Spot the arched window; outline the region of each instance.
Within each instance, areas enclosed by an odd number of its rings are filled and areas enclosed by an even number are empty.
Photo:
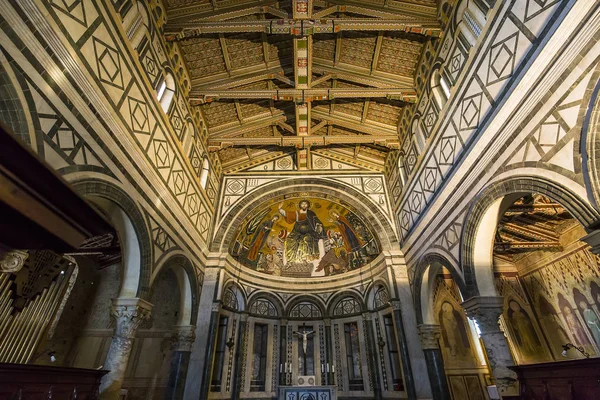
[[[193,121],[188,121],[184,140],[183,141],[183,146],[184,154],[190,154],[191,147],[196,143],[197,137],[195,128],[192,122]]]
[[[382,307],[387,306],[387,305],[389,301],[389,295],[386,288],[384,286],[380,285],[377,289],[374,295],[373,304],[375,309],[381,308]]]
[[[175,81],[173,76],[169,71],[163,80],[159,83],[157,91],[157,98],[160,103],[162,108],[165,113],[167,112],[172,101],[174,97],[175,91]]]
[[[290,311],[290,318],[318,318],[322,317],[322,313],[318,306],[310,302],[300,302],[293,307]]]
[[[252,303],[249,308],[249,313],[253,315],[259,316],[270,317],[276,317],[278,314],[276,308],[272,302],[264,298],[259,298]]]
[[[137,50],[137,49],[145,36],[149,31],[149,16],[148,11],[141,1],[136,1],[131,9],[127,13],[123,19],[123,24],[127,37],[128,37],[133,48]]]
[[[236,293],[230,288],[227,288],[224,293],[223,295],[222,302],[223,307],[227,308],[231,310],[237,311],[239,307],[238,306],[238,301]]]
[[[436,69],[432,74],[431,79],[431,83],[432,93],[437,105],[441,109],[448,99],[450,93],[450,89],[442,76],[439,69]]]
[[[401,154],[398,159],[398,163],[399,177],[402,187],[406,185],[407,176],[406,171],[406,169],[404,165],[404,154]]]
[[[345,297],[338,302],[335,307],[333,311],[333,316],[339,316],[359,314],[363,311],[358,300],[353,297]]]
[[[412,130],[415,142],[417,148],[419,153],[423,152],[425,148],[426,142],[425,136],[422,131],[419,122],[420,121],[417,117],[417,119],[413,120],[412,126]]]
[[[200,177],[200,183],[203,189],[207,188],[206,187],[207,182],[210,169],[208,158],[209,157],[204,157],[203,162],[202,169]]]

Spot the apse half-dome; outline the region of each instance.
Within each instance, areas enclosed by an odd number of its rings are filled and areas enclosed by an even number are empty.
[[[350,209],[337,199],[312,193],[296,193],[270,201],[249,211],[238,228],[229,250],[230,254],[243,265],[256,271],[274,276],[302,278],[321,277],[337,275],[360,268],[368,264],[381,253],[379,241],[363,217]]]

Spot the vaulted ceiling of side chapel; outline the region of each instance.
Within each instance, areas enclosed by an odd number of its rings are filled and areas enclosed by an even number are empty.
[[[336,159],[382,171],[388,150],[399,145],[398,124],[405,110],[416,102],[415,75],[426,42],[440,36],[436,0],[391,0],[329,1],[307,0],[277,1],[213,0],[166,0],[168,20],[164,35],[179,45],[192,82],[189,102],[201,108],[208,126],[209,148],[218,153],[225,171],[232,171],[269,157],[295,153],[298,147],[310,147],[312,151],[331,156]],[[306,138],[318,139],[316,143],[300,142]],[[303,39],[309,46],[303,54]]]

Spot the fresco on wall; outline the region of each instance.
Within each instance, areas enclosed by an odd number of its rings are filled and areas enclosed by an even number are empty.
[[[445,368],[450,370],[454,369],[477,368],[479,365],[473,345],[470,339],[471,333],[465,314],[459,304],[460,295],[454,282],[450,279],[444,279],[438,278],[434,300],[434,307],[436,322],[440,325],[441,333],[440,344],[444,361]]]
[[[600,271],[599,257],[591,253],[587,244],[575,239],[585,234],[582,227],[568,229],[564,234],[571,238],[571,243],[566,243],[562,251],[554,254],[539,252],[522,261],[517,261],[517,268],[524,268],[527,272],[515,278],[500,277],[496,282],[497,292],[508,299],[504,313],[504,319],[513,351],[520,363],[540,362],[555,360],[560,361],[566,359],[562,354],[562,345],[570,342],[584,348],[591,356],[600,354]],[[567,354],[567,358],[581,358],[581,354],[571,349]],[[523,299],[532,299],[531,304]]]
[[[278,203],[251,213],[241,225],[230,250],[230,254],[244,265],[257,271],[277,276],[305,278],[335,275],[359,268],[371,262],[380,252],[380,247],[375,237],[359,217],[345,207],[329,199],[306,195],[288,196]]]
[[[518,301],[511,299],[508,303],[508,310],[506,310],[508,325],[515,343],[523,358],[534,359],[541,353],[543,353],[542,344],[537,334],[532,321],[529,315]]]

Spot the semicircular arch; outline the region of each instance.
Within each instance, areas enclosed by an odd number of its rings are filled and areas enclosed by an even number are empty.
[[[465,285],[465,299],[479,295],[483,280],[478,281],[476,273],[478,268],[475,264],[476,253],[485,252],[491,259],[491,249],[493,245],[493,231],[496,227],[488,223],[482,224],[489,216],[495,222],[512,203],[520,197],[530,194],[541,194],[560,204],[577,220],[587,229],[600,219],[600,214],[590,204],[586,199],[566,185],[557,182],[542,176],[520,175],[516,170],[513,175],[493,182],[483,188],[471,203],[466,216],[465,223],[461,234],[460,249],[460,264],[463,268],[463,273]],[[489,282],[492,275],[490,258],[487,266],[481,267],[490,269],[490,271],[479,271],[481,275],[486,277],[485,287],[493,291],[493,282]],[[485,230],[488,243],[478,242],[478,233]]]
[[[83,179],[70,182],[73,189],[85,198],[92,200],[95,198],[104,199],[112,203],[121,209],[126,215],[133,228],[137,242],[137,249],[130,249],[135,252],[139,250],[139,254],[132,258],[134,260],[133,264],[140,264],[132,267],[124,255],[122,260],[124,270],[128,268],[136,268],[132,271],[124,271],[124,276],[138,279],[135,291],[135,296],[147,300],[150,293],[150,288],[152,265],[152,243],[144,217],[137,203],[121,188],[112,183],[99,179]],[[123,279],[122,286],[128,285],[127,279]],[[120,237],[121,246],[126,245],[125,241]]]
[[[417,263],[415,269],[415,274],[413,282],[413,298],[417,320],[417,324],[427,323],[430,315],[433,313],[433,291],[434,277],[440,272],[442,267],[446,268],[452,276],[460,291],[463,295],[467,293],[465,284],[463,279],[455,265],[445,256],[435,251],[430,251],[422,256]]]
[[[351,186],[336,181],[319,178],[312,178],[311,183],[307,185],[306,178],[292,178],[290,179],[282,180],[264,185],[260,190],[250,193],[231,208],[217,227],[211,247],[211,251],[216,252],[226,253],[240,225],[250,210],[260,205],[265,205],[270,202],[275,203],[292,191],[311,192],[334,196],[340,199],[348,209],[366,218],[368,224],[372,227],[380,242],[383,251],[399,249],[398,239],[389,219],[370,198]]]

